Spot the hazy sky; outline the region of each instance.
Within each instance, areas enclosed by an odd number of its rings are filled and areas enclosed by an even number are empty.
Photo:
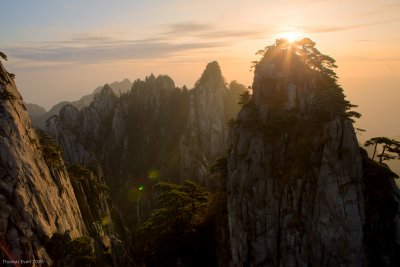
[[[360,104],[359,110],[364,116],[356,125],[367,130],[363,137],[382,135],[392,136],[400,134],[399,116],[400,111],[400,0],[349,0],[259,1],[160,0],[154,1],[110,0],[2,0],[0,12],[0,49],[10,57],[6,67],[17,75],[16,81],[25,101],[39,104],[47,108],[62,100],[74,100],[90,92],[99,85],[117,80],[143,78],[151,73],[170,75],[179,87],[185,84],[190,88],[198,78],[209,61],[217,60],[227,81],[235,80],[251,86],[253,74],[249,70],[252,61],[257,59],[255,52],[270,44],[285,32],[294,31],[315,40],[320,51],[335,58],[339,66],[337,72],[346,95],[355,104]]]

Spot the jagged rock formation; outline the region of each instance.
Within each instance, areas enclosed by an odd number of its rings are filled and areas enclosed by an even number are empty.
[[[87,233],[75,195],[65,167],[59,154],[56,153],[49,159],[39,143],[39,139],[33,128],[20,95],[13,80],[0,62],[0,155],[1,159],[0,164],[0,229],[1,255],[2,259],[24,260],[39,259],[50,265],[52,261],[44,247],[54,233],[69,231],[72,237],[82,236]]]
[[[180,142],[180,147],[182,158],[182,168],[181,172],[183,176],[196,178],[197,180],[201,180],[207,177],[208,169],[208,161],[213,160],[225,154],[227,146],[227,128],[224,109],[224,101],[228,91],[218,63],[214,61],[208,64],[200,79],[197,82],[194,89],[189,92],[189,104],[188,127],[187,133],[182,138]]]
[[[47,122],[47,132],[53,136],[63,149],[66,160],[70,163],[79,163],[94,170],[100,166],[107,184],[110,186],[112,195],[122,210],[128,209],[133,205],[127,199],[131,189],[141,184],[147,185],[160,180],[173,181],[177,182],[189,178],[201,181],[207,185],[208,168],[209,162],[222,155],[226,151],[227,122],[238,109],[237,98],[243,88],[236,83],[236,89],[227,90],[219,67],[216,62],[212,62],[207,67],[195,88],[191,90],[177,88],[170,77],[161,75],[157,77],[151,75],[143,81],[136,79],[130,91],[118,97],[106,85],[89,106],[80,110],[70,105],[65,106],[60,112],[59,116],[53,116]],[[156,179],[149,179],[150,173],[156,174]],[[227,110],[223,109],[226,104],[234,107]],[[135,217],[135,213],[130,213],[128,217]],[[139,215],[134,219],[140,221]]]
[[[365,257],[363,227],[365,220],[362,168],[357,139],[351,122],[344,113],[343,96],[339,88],[335,89],[335,82],[317,71],[306,66],[294,54],[285,56],[293,50],[278,49],[268,54],[256,65],[253,86],[253,99],[245,104],[229,134],[229,156],[228,207],[232,254],[232,266],[362,266],[366,264]],[[292,62],[288,66],[286,58],[291,58]],[[337,102],[326,104],[334,98]],[[327,98],[328,92],[333,94]]]
[[[45,130],[46,120],[55,115],[59,115],[59,113],[64,106],[69,105],[75,106],[79,110],[83,109],[84,107],[88,107],[93,100],[96,94],[100,93],[103,86],[99,86],[90,94],[83,96],[77,101],[63,101],[55,105],[47,112],[41,107],[39,105],[26,103],[25,104],[28,110],[28,113],[31,119],[34,126]],[[108,85],[117,96],[128,91],[132,87],[132,83],[129,79],[125,79],[120,82],[114,82]]]
[[[227,127],[226,122],[235,115],[225,112],[224,105],[229,104],[224,102],[229,95],[231,101],[237,101],[231,94],[238,94],[238,90],[227,90],[219,66],[215,61],[208,65],[193,91],[176,89],[173,80],[167,76],[149,76],[143,81],[135,81],[131,91],[118,97],[113,94],[107,85],[94,99],[90,106],[80,111],[70,105],[65,106],[60,112],[60,116],[54,116],[47,121],[47,130],[58,142],[63,148],[67,162],[74,163],[102,165],[106,177],[110,175],[124,177],[131,175],[138,176],[146,176],[149,168],[156,168],[160,173],[161,177],[178,180],[182,177],[203,178],[207,176],[208,161],[224,154],[226,150]],[[229,112],[233,113],[238,111],[230,108]]]
[[[46,123],[47,132],[53,136],[63,148],[65,157],[68,162],[72,164],[79,163],[86,165],[89,163],[96,165],[100,157],[98,159],[95,154],[97,152],[100,156],[103,151],[103,147],[98,145],[100,143],[104,144],[104,140],[106,140],[110,133],[108,128],[109,126],[109,121],[113,116],[117,98],[110,87],[106,85],[101,93],[96,95],[91,105],[80,112],[74,105],[65,105],[60,111],[59,116],[53,115]]]
[[[96,175],[91,171],[79,165],[69,165],[68,172],[70,176],[72,185],[82,214],[85,225],[94,241],[97,256],[97,261],[103,262],[107,261],[106,256],[107,251],[111,255],[114,266],[132,266],[133,264],[129,254],[129,233],[126,229],[120,214],[113,206],[109,193],[109,188],[105,183],[103,178]]]

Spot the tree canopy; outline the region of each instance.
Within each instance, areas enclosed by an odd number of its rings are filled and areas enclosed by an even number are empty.
[[[373,137],[365,142],[365,146],[374,146],[374,151],[372,157],[372,159],[374,159],[376,155],[379,159],[379,163],[383,163],[383,161],[391,160],[396,159],[400,159],[400,142],[396,140],[387,138],[388,137]],[[382,151],[378,154],[377,155],[378,146],[382,146]]]
[[[209,206],[211,195],[207,190],[191,180],[187,180],[181,184],[162,182],[157,183],[153,188],[156,196],[156,207],[152,212],[150,216],[140,227],[138,233],[139,243],[144,240],[143,248],[144,254],[151,258],[155,262],[168,262],[171,258],[183,256],[179,254],[188,249],[188,243],[199,238],[197,233],[201,225],[208,219],[207,210]]]
[[[305,38],[294,42],[290,42],[282,37],[281,39],[276,39],[275,44],[266,47],[262,50],[260,50],[255,54],[263,55],[262,60],[253,62],[255,66],[265,60],[276,60],[284,58],[291,57],[291,61],[298,60],[301,62],[306,64],[310,69],[320,73],[325,76],[335,81],[337,80],[337,76],[333,68],[337,68],[336,61],[331,57],[327,55],[323,54],[314,46],[317,44],[308,38]]]
[[[7,57],[5,53],[4,55],[4,53],[0,51],[0,58],[5,59],[3,60],[7,60]]]
[[[346,117],[353,121],[351,117],[360,118],[361,114],[351,109],[358,107],[346,100],[341,87],[337,82],[338,78],[334,69],[337,68],[336,61],[331,57],[320,52],[316,47],[316,43],[307,37],[298,41],[290,42],[285,39],[277,39],[274,44],[266,47],[262,50],[259,50],[256,54],[262,55],[261,60],[253,62],[256,72],[258,69],[263,70],[264,63],[273,63],[276,67],[281,69],[284,77],[286,81],[290,81],[301,82],[304,77],[311,77],[317,88],[315,99],[313,103],[316,110],[315,114],[320,114],[321,117],[330,117],[338,115]]]

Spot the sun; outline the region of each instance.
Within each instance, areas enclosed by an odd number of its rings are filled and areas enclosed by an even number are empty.
[[[302,35],[300,32],[294,31],[286,31],[288,32],[283,32],[279,34],[279,38],[283,38],[290,42],[295,42],[293,41],[299,40]]]

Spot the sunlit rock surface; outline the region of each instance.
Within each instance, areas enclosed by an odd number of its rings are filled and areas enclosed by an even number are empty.
[[[0,238],[2,259],[43,259],[48,265],[52,262],[43,246],[49,240],[54,233],[70,231],[71,237],[77,237],[87,233],[76,198],[62,159],[58,156],[59,163],[56,167],[46,162],[40,147],[38,137],[31,123],[21,97],[12,78],[11,78],[0,62],[0,180]]]

